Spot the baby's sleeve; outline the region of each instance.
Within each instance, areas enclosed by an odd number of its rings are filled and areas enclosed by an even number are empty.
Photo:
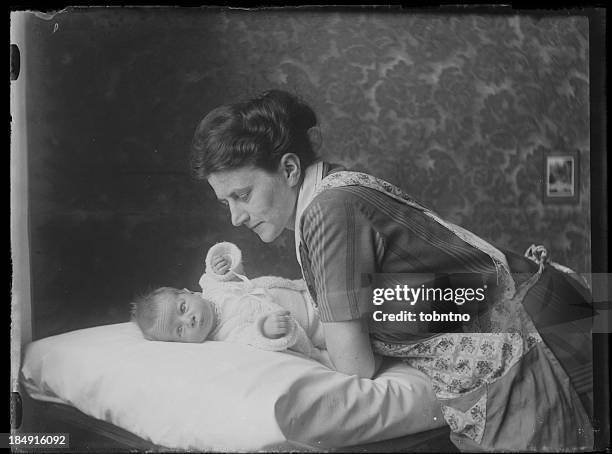
[[[289,317],[289,328],[287,333],[283,336],[279,338],[271,339],[265,336],[263,332],[263,324],[268,314],[264,314],[257,317],[254,322],[248,322],[241,325],[234,330],[227,340],[247,344],[263,350],[274,351],[282,351],[292,348],[296,343],[298,339],[298,328],[301,328],[292,316]]]
[[[223,242],[213,245],[208,251],[205,260],[205,271],[200,280],[201,282],[205,277],[212,281],[224,282],[241,280],[239,276],[243,275],[244,271],[242,263],[242,254],[240,250],[235,244],[228,242]],[[213,259],[219,256],[223,256],[230,265],[228,272],[222,275],[215,273],[212,264]]]
[[[319,349],[315,347],[306,332],[293,315],[288,316],[288,330],[286,334],[278,338],[271,339],[264,335],[263,325],[267,317],[275,310],[282,310],[281,306],[262,300],[258,297],[250,294],[243,297],[250,301],[242,301],[243,305],[239,317],[243,321],[232,332],[227,340],[229,341],[247,344],[260,349],[270,351],[279,351],[292,350],[303,354],[331,367],[329,362]]]

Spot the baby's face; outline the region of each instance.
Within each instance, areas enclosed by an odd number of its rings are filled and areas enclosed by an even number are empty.
[[[149,333],[154,339],[162,341],[187,342],[193,342],[197,343],[204,342],[214,327],[215,321],[215,315],[211,302],[204,299],[199,295],[188,290],[178,290],[176,294],[172,292],[165,292],[157,297],[160,311],[159,316]]]

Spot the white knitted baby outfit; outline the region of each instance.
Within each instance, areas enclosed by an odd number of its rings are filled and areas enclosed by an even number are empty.
[[[217,310],[217,324],[209,338],[215,340],[243,343],[265,350],[276,351],[291,350],[299,352],[325,364],[329,364],[327,356],[319,348],[325,348],[321,324],[303,280],[294,280],[273,276],[265,276],[249,280],[243,273],[241,250],[229,241],[216,244],[208,250],[205,262],[205,271],[199,281],[203,297],[212,301]],[[289,317],[289,328],[287,334],[279,338],[271,339],[264,336],[262,326],[266,318],[271,312],[287,310],[291,313]],[[212,264],[213,258],[222,254],[230,264],[229,271],[222,275],[215,273]]]

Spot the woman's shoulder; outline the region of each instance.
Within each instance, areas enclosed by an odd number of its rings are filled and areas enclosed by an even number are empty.
[[[340,203],[347,201],[355,201],[363,199],[368,196],[373,196],[380,195],[384,197],[384,194],[381,194],[375,189],[367,187],[355,185],[349,185],[345,186],[340,186],[327,188],[318,193],[313,199],[312,202],[329,204]]]
[[[422,210],[398,200],[374,188],[356,185],[343,186],[327,188],[316,195],[303,212],[300,226],[303,234],[309,231],[317,230],[321,220],[325,220],[326,228],[337,231],[355,224],[362,226],[368,226],[381,233],[390,229],[403,228],[407,225],[417,224],[422,225],[427,224],[428,228],[438,227],[426,216]]]
[[[384,193],[376,189],[370,187],[355,185],[332,187],[325,189],[316,195],[306,209],[305,213],[311,211],[336,212],[340,212],[349,207],[353,210],[359,210],[365,214],[379,211],[382,207],[392,207],[395,209],[402,209],[403,204]]]
[[[381,210],[381,205],[388,202],[380,199],[381,194],[371,188],[355,186],[345,186],[325,189],[314,197],[302,214],[300,228],[304,237],[312,237],[324,224],[327,232],[340,232],[355,225],[373,227],[380,223],[381,219],[388,217],[385,209]]]

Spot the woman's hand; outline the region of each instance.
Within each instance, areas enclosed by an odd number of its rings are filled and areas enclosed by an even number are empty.
[[[263,323],[262,330],[265,337],[273,339],[279,338],[287,334],[291,325],[289,320],[290,316],[290,311],[283,310],[285,311],[275,311],[268,315]]]
[[[220,275],[224,275],[229,271],[231,263],[229,259],[224,256],[217,256],[212,259],[212,263],[211,263],[214,273]]]
[[[371,378],[375,375],[382,361],[380,356],[374,354],[371,347],[368,327],[366,322],[359,319],[355,320],[338,322],[328,322],[324,323],[324,327],[327,349],[335,369],[340,372],[350,375],[356,375],[362,378]]]

